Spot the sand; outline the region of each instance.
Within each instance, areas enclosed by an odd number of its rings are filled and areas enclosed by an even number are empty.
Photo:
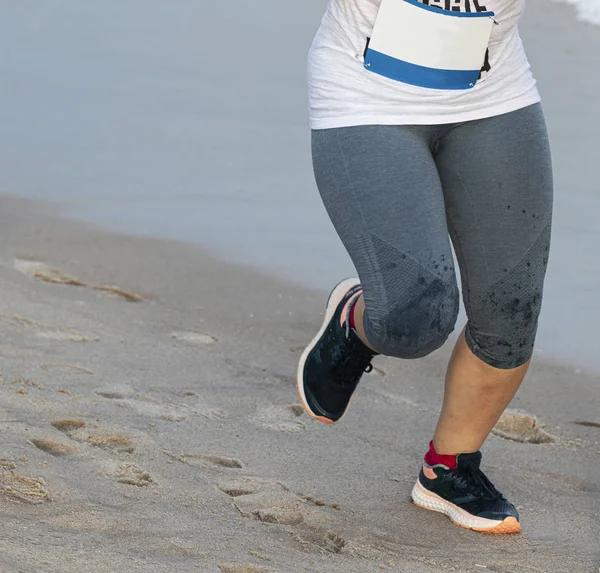
[[[344,422],[332,428],[309,419],[299,406],[293,380],[298,355],[319,324],[324,296],[246,268],[218,262],[194,247],[164,240],[117,236],[61,219],[40,203],[0,198],[0,363],[0,569],[1,573],[142,572],[373,572],[377,571],[538,572],[597,573],[600,562],[600,487],[597,482],[600,459],[600,397],[597,374],[538,360],[512,407],[516,411],[485,444],[485,467],[498,486],[519,506],[525,533],[515,537],[491,538],[453,527],[444,516],[424,511],[409,503],[409,494],[440,405],[443,371],[450,347],[416,363],[377,358],[375,371],[367,376]],[[46,281],[47,273],[27,272],[31,268],[55,269],[50,276],[71,277],[77,281]]]

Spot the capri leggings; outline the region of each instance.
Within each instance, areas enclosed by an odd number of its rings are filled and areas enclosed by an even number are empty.
[[[367,339],[378,353],[403,358],[420,358],[439,348],[454,329],[459,305],[459,293],[450,243],[451,239],[459,265],[464,303],[468,319],[465,335],[468,346],[479,359],[496,368],[511,369],[526,363],[532,356],[550,244],[553,193],[552,170],[546,126],[539,103],[511,113],[475,121],[442,125],[369,125],[312,131],[313,166],[321,197],[338,234],[353,261],[363,287],[365,303],[364,327]]]

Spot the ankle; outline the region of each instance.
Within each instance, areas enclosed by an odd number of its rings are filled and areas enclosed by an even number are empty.
[[[432,439],[428,452],[425,455],[424,459],[426,463],[430,466],[435,466],[440,465],[448,467],[450,469],[456,469],[457,465],[457,454],[438,454],[435,448],[434,444]]]

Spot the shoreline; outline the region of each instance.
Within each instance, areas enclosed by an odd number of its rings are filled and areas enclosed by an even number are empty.
[[[535,414],[555,443],[521,443],[492,435],[486,444],[484,462],[492,480],[520,507],[526,533],[515,538],[489,538],[452,526],[445,517],[413,507],[407,500],[439,407],[448,346],[423,360],[407,362],[377,357],[375,373],[367,376],[343,424],[331,428],[313,421],[299,409],[294,383],[296,359],[319,322],[323,295],[205,255],[196,247],[173,241],[117,235],[45,214],[39,203],[0,198],[0,307],[2,375],[0,386],[0,511],[3,524],[2,573],[43,573],[203,571],[210,573],[316,572],[373,573],[384,570],[420,573],[452,570],[473,573],[485,568],[504,573],[524,568],[552,573],[597,571],[600,502],[596,477],[600,451],[600,429],[575,423],[596,420],[600,405],[596,376],[581,372],[574,382],[572,369],[538,361],[512,406]],[[140,295],[138,303],[122,293]]]
[[[118,237],[124,240],[154,241],[170,245],[174,248],[180,247],[209,260],[214,264],[249,273],[260,276],[266,281],[272,281],[289,286],[322,301],[329,291],[327,287],[315,287],[302,282],[294,282],[288,277],[276,274],[272,269],[265,268],[249,263],[245,264],[221,251],[206,246],[196,242],[146,233],[136,233],[80,219],[76,216],[70,216],[64,203],[59,200],[48,200],[33,198],[22,198],[17,196],[0,194],[0,205],[3,200],[14,204],[35,216],[41,216],[57,222],[78,227],[109,236]],[[600,366],[585,366],[563,358],[553,358],[550,354],[538,349],[537,344],[532,361],[539,362],[550,368],[556,368],[571,370],[573,374],[582,374],[592,376],[600,376]],[[457,336],[465,322],[466,318],[461,299],[461,309],[455,329],[444,346],[446,348],[454,344]],[[341,274],[337,279],[342,280]]]

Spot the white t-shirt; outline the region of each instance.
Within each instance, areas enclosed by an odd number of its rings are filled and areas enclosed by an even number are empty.
[[[466,12],[494,11],[497,24],[493,26],[487,58],[480,79],[473,88],[466,90],[441,90],[417,87],[380,76],[364,68],[364,52],[375,22],[381,0],[329,0],[329,4],[309,52],[308,72],[311,129],[323,129],[370,124],[442,124],[474,120],[510,112],[537,103],[540,99],[518,31],[518,23],[525,6],[525,0],[429,0],[425,3],[445,9]]]

